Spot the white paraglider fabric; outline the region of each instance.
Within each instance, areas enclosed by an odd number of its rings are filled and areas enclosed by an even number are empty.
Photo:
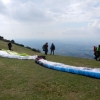
[[[10,58],[23,59],[36,59],[37,57],[37,55],[30,56],[30,55],[23,56],[20,54],[16,52],[7,50],[0,50],[0,55],[1,57]]]

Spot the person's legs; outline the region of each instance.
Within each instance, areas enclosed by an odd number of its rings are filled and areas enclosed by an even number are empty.
[[[53,56],[54,54],[54,49],[53,51]]]
[[[52,50],[51,49],[50,56],[52,54]]]
[[[96,61],[99,56],[100,58],[100,52],[98,51],[97,50],[95,57]]]
[[[48,50],[45,50],[45,54],[47,55]]]
[[[9,45],[9,50],[11,50],[11,47]]]
[[[48,48],[46,53],[47,55],[48,52]]]
[[[52,49],[51,51],[51,56],[52,54]]]
[[[46,56],[47,52],[45,49],[45,54]]]

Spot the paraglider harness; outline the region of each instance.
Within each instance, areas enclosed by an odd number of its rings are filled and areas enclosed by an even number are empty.
[[[44,59],[46,59],[46,57],[41,55],[42,56],[37,56],[36,60],[35,58],[35,63],[37,63],[38,65],[39,61],[39,60]],[[43,63],[40,63],[40,65],[43,65]]]

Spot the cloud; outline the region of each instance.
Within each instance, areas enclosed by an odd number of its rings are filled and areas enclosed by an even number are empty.
[[[45,22],[47,21],[47,22],[52,20],[53,19],[49,17],[46,12],[45,12],[41,9],[34,3],[30,2],[28,2],[26,3],[21,5],[17,8],[14,9],[13,14],[13,18],[20,21],[26,21],[27,23],[27,21],[35,23],[38,22],[36,23]]]
[[[13,20],[25,22],[34,22],[36,23],[41,22],[45,22],[43,23],[48,22],[58,23],[61,22],[59,23],[66,22],[75,22],[90,21],[94,19],[95,17],[96,19],[100,17],[100,14],[99,9],[100,11],[100,6],[98,6],[98,2],[99,4],[100,2],[88,0],[80,0],[82,1],[76,0],[60,0],[56,1],[58,0],[54,0],[46,1],[48,0],[43,0],[40,2],[37,0],[37,2],[36,2],[33,0],[18,0],[16,1],[11,1],[10,4],[6,5],[9,10],[8,11],[9,16],[6,17],[14,18],[13,19]],[[95,16],[94,14],[95,12]]]
[[[100,20],[95,20],[95,21],[88,24],[88,28],[92,31],[89,32],[93,33],[98,37],[100,34]]]
[[[3,0],[0,0],[0,16],[6,13],[7,10],[6,5],[1,1]]]
[[[100,31],[100,7],[100,1],[98,0],[10,0],[8,1],[10,2],[6,3],[2,0],[0,0],[0,24],[1,28],[0,30],[2,35],[7,38],[12,38],[29,39],[38,38],[36,39],[42,38],[47,39],[66,39],[71,38],[75,39],[78,38],[82,38],[86,39],[95,37],[96,40],[97,36],[97,33],[100,37],[99,33]]]
[[[91,27],[93,27],[96,28],[94,27],[100,28],[100,20],[95,20],[94,23],[91,24]]]

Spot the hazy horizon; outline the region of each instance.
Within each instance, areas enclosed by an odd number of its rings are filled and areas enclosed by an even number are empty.
[[[45,40],[26,40],[28,41],[22,40],[17,40],[14,42],[20,43],[18,44],[23,44],[24,46],[28,46],[32,48],[34,48],[40,50],[43,54],[44,52],[42,49],[43,44],[47,42],[48,42],[48,54],[50,54],[50,49],[51,43],[55,43],[54,44],[56,48],[55,53],[57,55],[70,56],[84,58],[89,58],[93,59],[94,57],[93,51],[93,47],[94,45],[97,46],[100,44],[92,42],[91,43],[89,42],[84,41],[86,42],[74,42],[62,41],[54,40],[56,41],[48,40],[49,41]]]

